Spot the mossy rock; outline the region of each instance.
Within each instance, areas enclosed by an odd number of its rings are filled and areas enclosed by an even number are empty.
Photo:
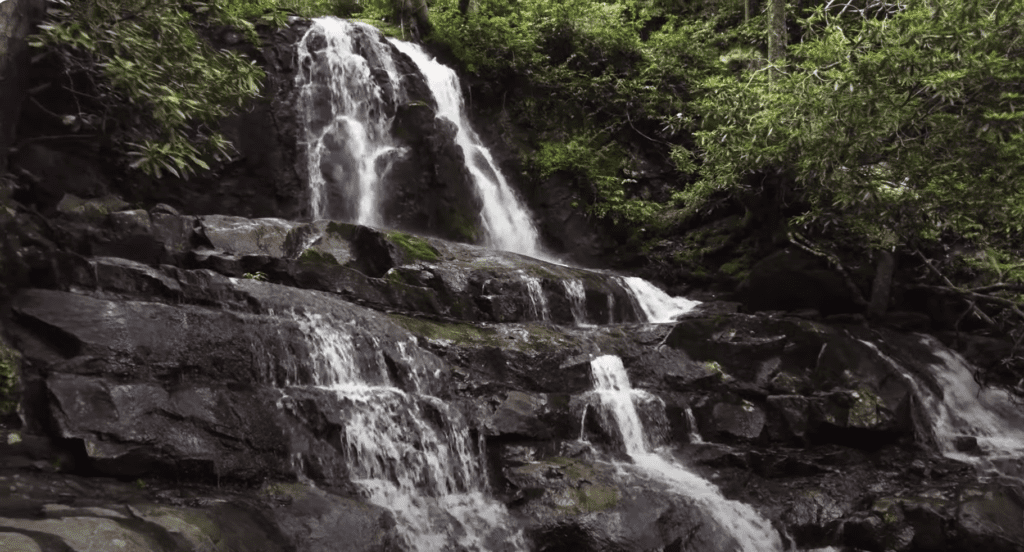
[[[439,252],[424,239],[402,232],[390,232],[386,235],[388,240],[402,251],[406,257],[412,260],[431,261],[436,261],[440,259]]]
[[[304,263],[320,265],[339,265],[337,259],[330,253],[320,251],[313,248],[308,248],[301,253],[298,258],[299,262]]]
[[[593,465],[574,458],[560,457],[552,457],[542,461],[516,468],[515,471],[527,481],[543,482],[548,507],[553,507],[555,514],[573,516],[609,510],[617,506],[621,498],[620,490],[606,481],[606,475],[595,469]]]
[[[884,423],[883,417],[879,414],[879,410],[884,408],[884,401],[874,392],[870,389],[862,386],[855,391],[852,395],[855,401],[851,407],[848,414],[848,424],[853,427],[866,428],[872,428]]]
[[[457,323],[440,322],[419,318],[414,318],[396,314],[391,316],[392,320],[411,332],[428,339],[448,341],[460,344],[500,345],[500,337],[494,329],[485,326]]]
[[[478,225],[472,221],[459,211],[454,211],[445,221],[447,227],[445,234],[455,241],[470,243],[477,243],[480,237]]]
[[[0,418],[16,413],[19,402],[20,376],[19,378],[21,357],[20,353],[7,345],[4,341],[0,339]]]
[[[327,224],[325,231],[326,233],[334,235],[347,241],[352,241],[355,237],[356,231],[358,227],[351,224],[332,221]]]

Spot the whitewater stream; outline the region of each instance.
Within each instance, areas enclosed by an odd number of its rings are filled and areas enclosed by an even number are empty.
[[[737,541],[743,552],[782,552],[783,546],[780,537],[771,524],[748,505],[725,499],[717,487],[668,457],[664,452],[651,450],[634,401],[658,400],[645,392],[632,389],[621,359],[613,355],[603,355],[591,360],[592,378],[600,409],[610,418],[620,437],[625,451],[633,461],[633,467],[648,477],[667,484],[678,494],[691,498]]]

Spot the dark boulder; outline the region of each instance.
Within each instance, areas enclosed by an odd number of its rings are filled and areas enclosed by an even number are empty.
[[[824,315],[857,312],[863,310],[857,303],[854,295],[848,287],[842,275],[829,268],[821,259],[796,249],[783,249],[761,260],[753,266],[748,277],[739,286],[736,295],[747,311],[794,311],[812,309]]]

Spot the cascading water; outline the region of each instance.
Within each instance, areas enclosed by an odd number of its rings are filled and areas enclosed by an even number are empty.
[[[546,298],[540,281],[538,278],[522,274],[522,278],[526,285],[529,297],[531,302],[532,314],[535,319],[546,321],[550,319],[550,312]]]
[[[910,384],[926,413],[934,441],[944,455],[976,466],[983,472],[1013,477],[1024,481],[1024,413],[1018,400],[1002,389],[980,386],[974,377],[967,362],[957,354],[938,343],[932,337],[918,336],[938,362],[919,362],[926,375],[938,385],[932,386],[923,383],[920,376],[910,371],[901,363],[881,352],[877,346],[867,341],[861,341],[873,349]],[[957,442],[964,438],[973,439],[978,445],[976,450],[961,451]]]
[[[699,302],[680,297],[674,297],[670,296],[649,282],[637,277],[627,277],[622,279],[624,287],[629,290],[650,323],[672,323],[681,315],[693,309]]]
[[[426,78],[438,106],[437,116],[445,118],[455,123],[458,129],[456,140],[464,153],[468,167],[482,199],[484,228],[488,247],[519,253],[541,259],[549,259],[540,246],[539,234],[528,211],[508,183],[489,150],[482,143],[469,123],[458,77],[453,70],[439,63],[424,52],[418,45],[393,39],[389,39],[394,46],[411,58]]]
[[[634,400],[646,398],[644,392],[632,389],[620,358],[613,355],[605,355],[591,360],[591,367],[595,388],[593,392],[598,398],[601,409],[608,412],[622,438],[624,447],[637,469],[652,478],[668,484],[679,494],[695,499],[736,540],[744,552],[781,552],[783,548],[780,537],[770,524],[747,505],[725,499],[714,485],[649,449],[644,430],[634,404]]]
[[[380,225],[378,198],[379,184],[398,150],[392,138],[390,128],[395,104],[406,100],[394,61],[386,43],[364,38],[379,33],[373,26],[331,18],[318,18],[298,44],[299,76],[299,95],[298,108],[306,117],[305,139],[312,214],[315,219],[333,215],[366,225]],[[329,205],[327,195],[332,188],[340,188],[343,205]],[[321,52],[310,48],[321,39],[328,44]]]
[[[387,225],[381,214],[382,187],[393,163],[405,153],[391,134],[396,106],[410,99],[395,59],[396,50],[408,56],[423,76],[437,105],[436,117],[451,121],[456,127],[455,141],[461,150],[481,204],[484,241],[490,247],[559,263],[544,251],[530,213],[505,178],[492,155],[470,126],[457,74],[428,55],[417,45],[393,39],[383,40],[378,31],[370,26],[329,17],[316,19],[299,44],[298,107],[304,119],[311,208],[314,218],[335,217],[371,226]],[[633,296],[650,323],[670,322],[697,303],[680,298],[672,298],[641,278],[624,278],[621,287]],[[577,324],[585,320],[581,284],[567,282],[567,292]],[[613,300],[609,294],[609,322],[613,322]],[[549,319],[538,311],[538,318]]]
[[[333,324],[320,317],[297,316],[296,320],[312,347],[311,365],[316,386],[334,392],[344,407],[345,424],[340,439],[353,482],[365,492],[369,501],[392,511],[408,547],[419,552],[438,552],[456,549],[478,552],[525,550],[525,543],[521,534],[508,531],[513,525],[503,505],[488,497],[486,480],[479,457],[474,453],[468,425],[460,413],[438,398],[419,392],[400,389],[391,381],[383,355],[375,346],[374,361],[358,363],[355,347],[343,324]],[[414,389],[421,389],[421,379],[431,374],[415,374],[410,380]],[[405,355],[405,349],[400,346],[400,354]]]
[[[574,322],[578,326],[584,326],[588,325],[586,315],[586,301],[584,284],[581,280],[575,279],[567,279],[562,281],[563,287],[570,302],[570,307]]]
[[[704,441],[699,431],[696,421],[696,419],[691,408],[686,407],[684,411],[688,426],[688,438],[691,443],[703,443]]]

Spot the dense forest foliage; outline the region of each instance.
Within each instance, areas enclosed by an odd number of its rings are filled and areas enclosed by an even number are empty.
[[[417,36],[446,55],[474,80],[498,83],[503,109],[515,123],[529,128],[531,142],[521,153],[524,178],[540,182],[555,173],[569,178],[579,191],[579,208],[625,231],[645,229],[647,241],[663,237],[722,211],[744,212],[746,226],[767,226],[779,237],[828,259],[841,271],[847,257],[877,259],[879,268],[892,274],[893,258],[915,259],[915,284],[966,299],[971,316],[1005,332],[1021,325],[1024,278],[1024,0],[834,0],[788,4],[772,0],[761,6],[751,0],[266,0],[255,2],[237,0],[57,0],[36,44],[59,51],[69,69],[92,75],[98,96],[89,98],[77,122],[112,129],[131,167],[154,173],[192,174],[231,155],[230,146],[216,131],[216,120],[260,94],[261,71],[239,53],[213,48],[203,36],[211,26],[232,26],[254,42],[256,25],[285,25],[289,15],[363,17],[395,35]],[[669,189],[645,190],[638,186],[638,148],[668,168]]]

